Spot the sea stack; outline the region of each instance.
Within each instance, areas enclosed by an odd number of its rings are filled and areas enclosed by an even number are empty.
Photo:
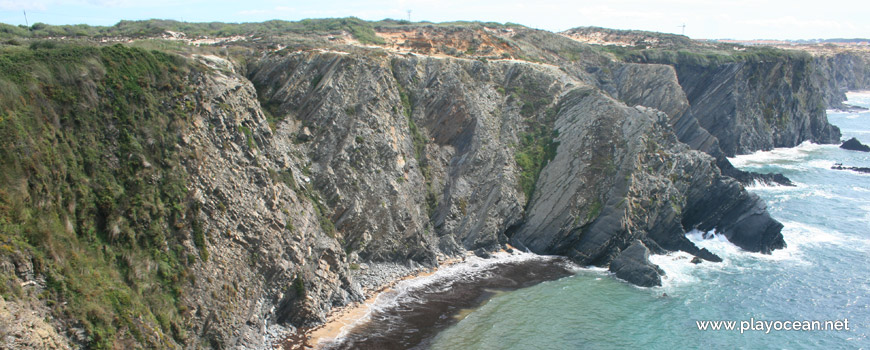
[[[870,152],[870,146],[864,145],[858,140],[854,137],[846,141],[841,144],[840,148],[848,150],[858,151],[865,152]]]

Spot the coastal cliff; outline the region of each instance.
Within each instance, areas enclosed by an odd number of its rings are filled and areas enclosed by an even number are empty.
[[[865,51],[859,52],[848,51],[842,52],[831,52],[824,50],[815,55],[814,62],[817,68],[826,106],[830,108],[843,109],[849,107],[844,103],[847,99],[845,93],[850,90],[870,90],[870,53]]]
[[[818,143],[833,143],[839,141],[840,133],[838,129],[827,122],[823,92],[816,86],[819,82],[813,79],[815,68],[812,57],[808,54],[789,52],[761,52],[740,58],[715,56],[709,57],[677,51],[676,55],[671,52],[645,51],[636,57],[638,61],[673,65],[690,105],[690,109],[702,128],[718,139],[720,149],[728,156],[750,153],[759,150],[769,150],[775,147],[793,147],[806,140]]]
[[[744,250],[767,253],[785,246],[780,224],[768,215],[764,202],[741,186],[725,156],[810,140],[829,142],[840,134],[817,112],[822,93],[807,70],[808,59],[787,55],[770,62],[748,61],[705,64],[647,59],[636,62],[642,51],[620,57],[562,35],[515,26],[458,25],[451,27],[402,26],[392,23],[370,24],[348,20],[340,28],[360,29],[319,37],[308,32],[270,43],[254,39],[227,46],[225,52],[150,50],[122,45],[100,46],[36,41],[28,47],[4,47],[0,85],[3,93],[0,223],[1,316],[30,314],[35,326],[15,329],[4,347],[195,347],[260,347],[276,326],[285,330],[322,323],[332,308],[364,299],[369,292],[403,276],[473,250],[495,250],[509,245],[536,253],[562,255],[581,265],[609,266],[617,276],[644,287],[659,284],[662,272],[646,256],[680,250],[712,262],[720,258],[696,246],[684,236],[689,230],[716,231]],[[739,136],[716,123],[743,128]]]

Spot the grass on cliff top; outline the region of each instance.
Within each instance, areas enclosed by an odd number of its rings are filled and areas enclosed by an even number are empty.
[[[192,263],[207,256],[205,234],[197,221],[199,207],[187,193],[187,180],[180,160],[190,157],[177,144],[194,107],[189,98],[189,77],[201,70],[179,56],[121,46],[99,47],[38,42],[29,48],[4,48],[0,54],[0,210],[0,260],[15,263],[32,262],[35,276],[45,278],[47,289],[37,296],[45,300],[55,317],[85,329],[90,349],[116,348],[133,340],[146,347],[166,347],[169,337],[185,342],[187,309],[180,299]],[[22,297],[23,290],[9,287],[14,271],[0,271],[1,292],[4,298]],[[190,240],[200,253],[185,248],[183,242]]]
[[[811,56],[807,52],[792,50],[786,50],[769,47],[746,47],[729,44],[716,44],[715,46],[709,47],[696,46],[673,49],[653,48],[647,48],[643,46],[629,47],[610,45],[592,45],[599,50],[613,54],[616,58],[626,62],[639,63],[649,63],[679,65],[687,65],[703,67],[711,67],[729,63],[742,62],[758,63],[763,62],[773,62],[787,60],[810,60]]]
[[[0,23],[0,39],[65,37],[70,38],[91,38],[114,37],[147,38],[159,37],[167,31],[182,32],[189,38],[206,36],[211,37],[252,36],[277,36],[288,33],[299,34],[335,34],[345,30],[362,43],[371,44],[384,44],[383,39],[375,35],[372,24],[355,17],[346,18],[308,19],[295,22],[274,20],[258,23],[224,23],[220,22],[194,23],[155,19],[139,21],[121,21],[113,26],[65,25],[50,25],[42,23],[36,23],[30,26],[15,26]]]

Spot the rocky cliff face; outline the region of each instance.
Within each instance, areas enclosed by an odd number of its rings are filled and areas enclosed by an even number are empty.
[[[824,99],[825,103],[828,108],[845,108],[846,106],[843,102],[847,100],[845,94],[848,90],[863,90],[870,89],[870,56],[865,52],[841,52],[837,53],[832,53],[820,54],[813,59],[819,75],[818,80],[821,84],[821,88],[824,93]]]
[[[812,61],[808,57],[769,58],[765,60],[730,63],[713,66],[702,66],[690,64],[675,64],[679,79],[691,106],[691,110],[701,126],[717,138],[721,149],[728,156],[781,147],[792,147],[808,139],[817,143],[831,143],[839,141],[839,130],[827,122],[822,92],[814,86]]]
[[[670,250],[683,250],[709,260],[718,260],[713,254],[700,250],[685,238],[685,230],[719,227],[736,213],[757,212],[760,225],[746,233],[755,239],[743,240],[737,230],[722,230],[735,244],[752,251],[767,251],[785,246],[776,222],[765,213],[763,202],[746,192],[733,179],[721,176],[713,158],[703,153],[689,150],[687,146],[677,141],[670,129],[667,114],[644,107],[627,107],[605,96],[589,91],[572,93],[561,103],[557,126],[560,144],[555,158],[543,170],[524,225],[512,237],[512,242],[540,253],[554,253],[567,256],[581,264],[607,264],[633,240],[639,239],[655,251]],[[750,217],[746,217],[742,228],[752,227]]]
[[[676,71],[673,66],[654,64],[624,64],[615,70],[612,82],[611,94],[630,106],[640,105],[657,109],[669,115],[669,124],[680,142],[684,143],[693,149],[701,151],[714,157],[717,165],[724,175],[734,178],[743,183],[749,183],[756,181],[786,185],[792,185],[791,181],[780,174],[761,174],[742,171],[734,167],[727,158],[727,154],[720,147],[718,138],[705,129],[694,115],[686,95],[683,91],[678,79]]]
[[[713,157],[691,150],[674,136],[668,114],[644,107],[629,108],[596,88],[551,66],[507,61],[486,63],[475,60],[304,53],[265,59],[251,66],[249,72],[264,104],[288,113],[278,125],[297,125],[297,136],[307,128],[312,136],[298,145],[309,158],[312,189],[328,198],[339,196],[342,200],[326,200],[323,208],[353,261],[416,261],[430,264],[435,256],[480,248],[490,249],[507,242],[539,253],[567,255],[578,263],[605,265],[634,239],[641,239],[655,251],[684,250],[710,260],[718,258],[694,246],[684,237],[685,230],[719,228],[737,244],[752,251],[768,251],[784,246],[778,224],[767,215],[759,199],[745,192],[735,181],[720,174]],[[669,91],[650,87],[673,105],[661,106],[677,115],[688,107],[678,99],[665,98]],[[523,188],[523,177],[540,171],[531,188]],[[369,210],[356,210],[352,207],[386,209],[383,215],[370,215]],[[533,138],[553,140],[535,145]]]
[[[210,258],[193,268],[196,280],[185,294],[185,303],[191,306],[193,331],[202,344],[215,347],[260,344],[267,324],[286,323],[302,326],[324,318],[331,304],[342,304],[362,298],[361,290],[349,280],[347,256],[334,231],[324,224],[326,214],[321,212],[322,196],[308,184],[312,180],[303,173],[307,165],[285,124],[272,131],[260,108],[253,85],[245,78],[233,72],[227,62],[212,57],[205,61],[215,67],[213,73],[196,82],[197,113],[190,131],[184,138],[184,145],[198,156],[185,165],[190,175],[189,190],[201,206],[200,216],[208,241]]]

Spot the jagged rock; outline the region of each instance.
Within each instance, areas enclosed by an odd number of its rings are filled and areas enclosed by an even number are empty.
[[[720,147],[718,139],[703,128],[693,114],[686,96],[678,80],[677,74],[673,66],[654,64],[626,64],[615,71],[614,83],[617,97],[622,101],[631,106],[638,105],[650,107],[660,110],[669,116],[669,122],[678,139],[692,148],[706,153],[714,157],[718,166],[723,174],[732,177],[745,184],[756,182],[794,186],[792,182],[782,174],[761,174],[739,170],[732,165]]]
[[[865,173],[870,173],[870,168],[866,167],[856,167],[844,166],[839,163],[837,163],[831,167],[831,169],[838,170],[851,170],[856,172]]]
[[[302,142],[306,142],[311,140],[313,137],[308,127],[303,127],[301,131],[297,134],[297,139]]]
[[[25,300],[17,301],[6,301],[4,296],[0,298],[0,332],[0,348],[12,350],[37,349],[72,349],[70,342],[58,333],[54,327],[49,321],[49,309],[34,302]]]
[[[609,270],[614,273],[617,277],[639,286],[646,287],[661,286],[661,276],[665,274],[663,270],[649,261],[649,249],[639,240],[634,240],[626,249],[620,252],[610,264]]]
[[[567,256],[579,264],[607,265],[622,244],[638,237],[667,250],[682,250],[710,261],[722,261],[719,257],[692,244],[685,236],[686,230],[710,226],[720,228],[729,239],[746,250],[766,252],[785,246],[780,231],[782,226],[768,215],[760,198],[747,192],[738,182],[721,174],[712,158],[704,153],[689,150],[684,144],[678,142],[668,126],[668,116],[661,112],[643,107],[629,108],[603,95],[587,90],[579,90],[563,96],[557,121],[560,145],[556,156],[542,171],[525,222],[511,238],[512,245],[543,254],[559,254]]]
[[[488,251],[483,248],[482,248],[475,250],[474,253],[476,256],[484,259],[488,259],[492,257],[492,256]]]
[[[862,144],[861,142],[854,137],[844,142],[840,146],[840,148],[848,150],[858,151],[865,152],[870,152],[870,146]]]
[[[693,264],[698,264],[702,263],[703,260],[701,258],[697,257],[693,257],[690,262]]]

